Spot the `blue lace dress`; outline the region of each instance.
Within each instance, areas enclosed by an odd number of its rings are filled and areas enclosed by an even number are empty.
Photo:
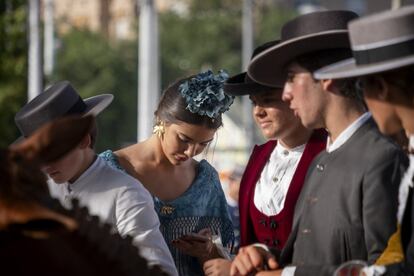
[[[153,195],[155,209],[160,219],[160,229],[173,256],[178,271],[180,275],[204,275],[202,267],[196,258],[184,254],[179,250],[172,246],[172,240],[176,239],[190,232],[197,232],[204,228],[210,228],[213,233],[220,233],[222,241],[224,247],[231,247],[234,241],[234,233],[225,198],[216,170],[205,160],[201,160],[198,166],[197,176],[189,188],[179,197],[171,201],[164,202]],[[125,171],[120,165],[116,157],[111,150],[107,150],[99,155],[112,166],[118,169]]]

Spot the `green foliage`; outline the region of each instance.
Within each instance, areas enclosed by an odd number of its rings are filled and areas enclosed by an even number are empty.
[[[98,135],[96,149],[100,151],[108,148],[115,149],[126,143],[131,143],[135,141],[136,133],[136,114],[137,92],[136,88],[137,80],[137,51],[135,42],[125,42],[117,44],[111,44],[105,39],[103,35],[85,30],[78,30],[74,29],[63,37],[61,43],[61,47],[58,51],[56,72],[53,76],[51,81],[58,80],[69,80],[79,92],[83,98],[85,98],[104,93],[110,93],[114,95],[114,100],[110,106],[98,116]]]
[[[220,1],[194,1],[188,12],[184,14],[178,14],[172,11],[163,13],[159,15],[160,21],[159,25],[160,33],[160,45],[162,65],[162,87],[166,87],[171,82],[178,78],[188,75],[197,73],[202,70],[211,69],[216,72],[220,69],[225,69],[230,73],[237,73],[241,65],[240,56],[240,49],[238,46],[240,39],[240,9],[230,10],[224,10]]]
[[[137,40],[126,42],[110,42],[101,34],[83,30],[73,29],[61,37],[56,57],[57,64],[54,74],[46,80],[45,87],[52,82],[65,79],[71,81],[84,98],[103,93],[112,93],[115,97],[114,101],[98,118],[99,133],[97,147],[97,151],[109,148],[115,149],[135,141],[137,125],[137,71],[138,57]],[[241,66],[241,50],[242,0],[210,0],[208,1],[189,1],[188,9],[184,12],[168,11],[159,14],[161,74],[161,87],[164,88],[176,79],[211,68],[215,73],[220,69],[226,69],[230,75],[239,73]],[[26,0],[0,0],[0,121],[2,128],[0,132],[0,146],[6,145],[19,136],[13,121],[14,115],[26,100],[27,82],[27,32],[26,28],[27,20]],[[282,24],[295,15],[292,11],[280,9],[277,5],[268,1],[255,1],[254,12],[255,36],[255,45],[277,38]]]
[[[280,33],[282,25],[289,20],[298,15],[294,10],[290,10],[274,5],[271,6],[264,5],[260,6],[257,6],[255,10],[255,26],[257,46],[271,40],[280,39]]]
[[[198,72],[205,69],[210,68],[216,71],[222,68],[226,69],[231,75],[240,72],[241,65],[242,15],[242,0],[212,0],[210,1],[192,1],[187,12],[181,14],[171,11],[160,14],[160,45],[162,64],[162,87],[180,77]],[[283,23],[295,16],[294,11],[283,9],[275,4],[253,5],[254,10],[255,42],[256,46],[265,42],[279,38],[280,29]]]
[[[26,31],[26,0],[17,0],[13,1],[1,1],[0,4],[0,127],[0,147],[5,147],[15,140],[20,135],[14,123],[14,115],[24,103],[26,98],[27,84],[26,75],[27,77],[27,54]]]

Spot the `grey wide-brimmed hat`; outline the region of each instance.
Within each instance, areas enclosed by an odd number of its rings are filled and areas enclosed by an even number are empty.
[[[89,115],[97,115],[111,103],[113,99],[113,95],[109,94],[104,94],[88,98],[83,100],[71,84],[67,81],[61,81],[51,86],[29,102],[18,111],[15,116],[15,122],[23,137],[27,137],[44,124],[62,116],[69,115],[80,115],[84,116]]]
[[[396,10],[388,11],[360,18],[349,23],[349,34],[354,58],[338,62],[320,69],[315,72],[314,77],[318,79],[333,79],[354,77],[387,71],[414,64],[414,6],[409,6]]]
[[[306,14],[298,17],[290,21],[283,25],[281,33],[281,42],[258,55],[252,60],[248,68],[248,75],[255,81],[264,85],[275,86],[286,80],[284,79],[278,79],[277,76],[284,77],[285,66],[295,58],[305,54],[321,50],[338,49],[349,49],[350,45],[347,27],[348,22],[358,17],[357,14],[351,11],[337,10],[339,11],[322,11]]]
[[[244,72],[233,76],[226,80],[223,87],[225,93],[235,96],[249,95],[263,93],[274,89],[276,88],[260,84],[251,79],[246,72]],[[252,59],[259,54],[269,48],[278,44],[279,40],[274,41],[270,41],[263,44],[254,49],[252,56]],[[277,87],[282,89],[284,83],[280,83]]]

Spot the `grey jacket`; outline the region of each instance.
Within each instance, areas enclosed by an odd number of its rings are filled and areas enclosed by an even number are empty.
[[[279,262],[283,266],[291,264],[297,266],[295,275],[332,275],[336,267],[348,260],[361,259],[373,264],[387,245],[388,238],[396,231],[396,216],[398,205],[398,187],[408,161],[405,155],[396,145],[380,134],[373,120],[369,119],[366,123],[359,128],[344,145],[330,153],[324,151],[315,158],[309,168],[303,189],[296,205],[292,232],[280,256]]]

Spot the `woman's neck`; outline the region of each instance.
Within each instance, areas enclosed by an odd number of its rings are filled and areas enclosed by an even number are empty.
[[[292,149],[307,143],[313,131],[313,130],[305,128],[306,127],[298,127],[293,131],[286,136],[286,137],[279,139],[279,141],[283,147],[287,148],[288,149]]]
[[[148,159],[152,161],[156,166],[166,166],[168,167],[173,166],[166,156],[163,150],[160,139],[156,135],[152,135],[152,136],[143,142],[143,148],[147,150],[146,152]]]

